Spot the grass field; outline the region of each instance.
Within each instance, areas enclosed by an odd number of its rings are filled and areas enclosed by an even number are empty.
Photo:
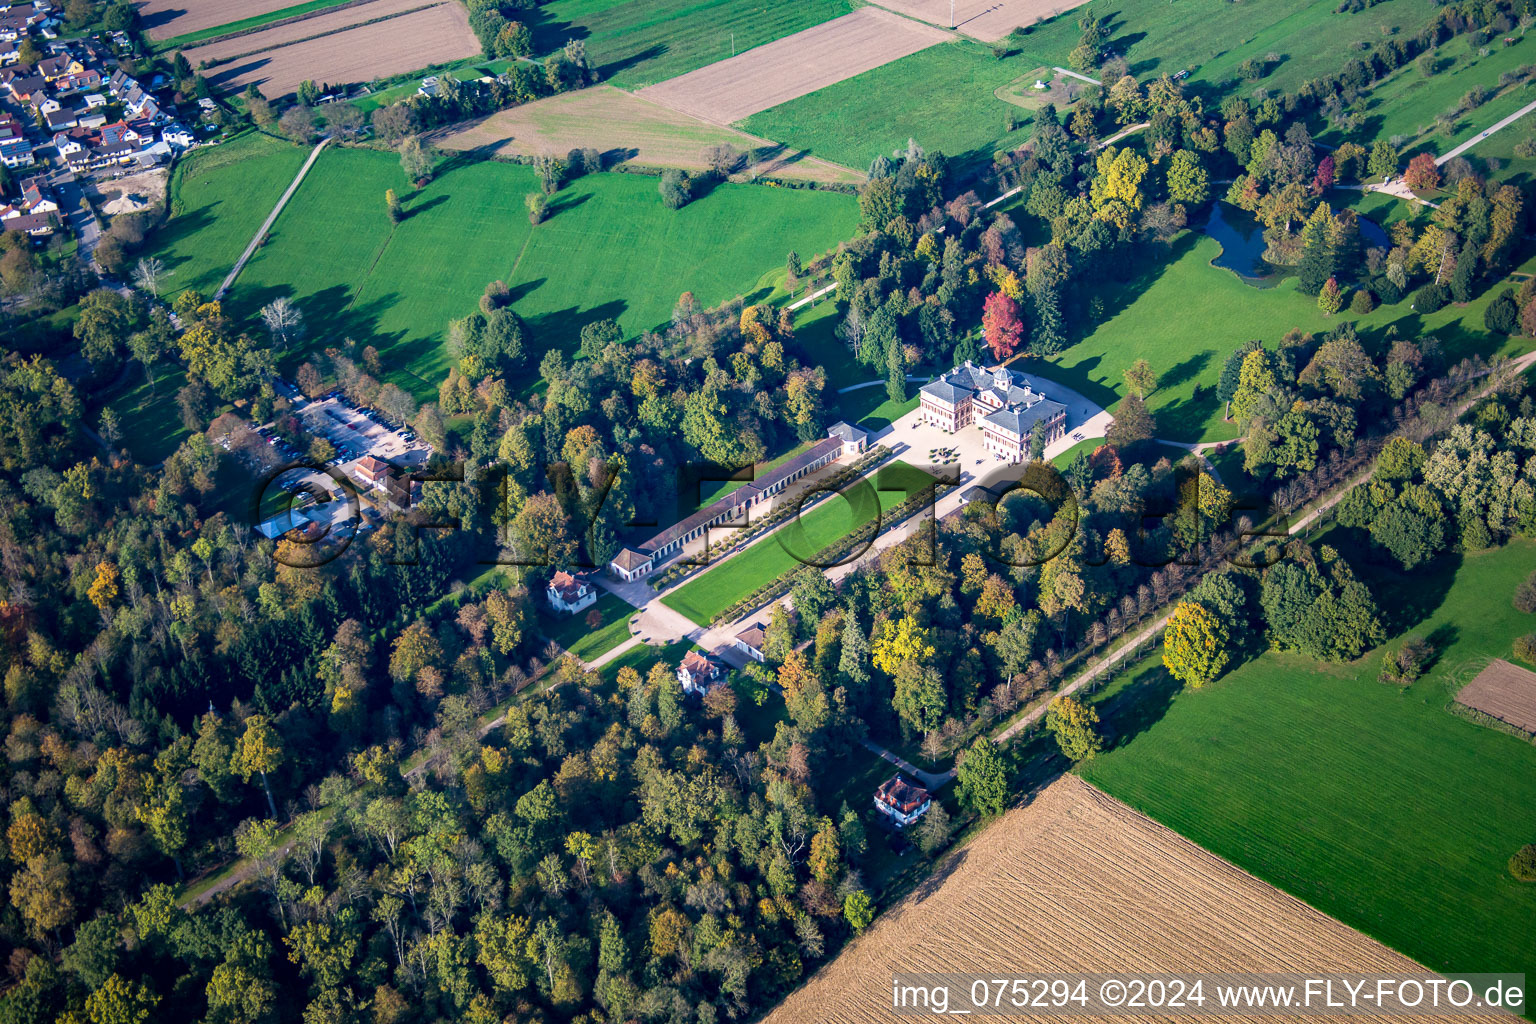
[[[1498,77],[1528,63],[1536,62],[1536,42],[1529,37],[1515,35],[1516,44],[1506,47],[1494,41],[1487,56],[1479,56],[1466,36],[1455,37],[1436,49],[1437,73],[1426,78],[1414,63],[1401,67],[1372,88],[1360,109],[1367,116],[1364,125],[1350,137],[1369,144],[1372,139],[1406,138],[1402,151],[1410,153],[1426,148],[1437,153],[1451,149],[1536,98],[1536,90],[1521,83],[1501,90]],[[1437,116],[1450,111],[1476,85],[1499,94],[1458,118],[1456,129],[1450,137],[1433,134]],[[1343,140],[1336,132],[1326,132],[1320,138],[1333,145]],[[1505,129],[1518,138],[1519,128]]]
[[[846,194],[726,184],[675,213],[662,206],[653,177],[616,174],[591,175],[567,186],[551,203],[551,218],[534,229],[528,223],[521,196],[538,188],[530,167],[458,159],[420,193],[409,192],[393,156],[365,150],[329,150],[322,155],[230,293],[231,313],[247,318],[280,294],[297,299],[306,316],[309,340],[350,337],[380,349],[394,381],[424,400],[433,396],[449,365],[442,341],[448,321],[471,312],[486,283],[500,278],[512,286],[517,310],[528,320],[539,350],[555,345],[573,351],[581,325],[612,316],[632,335],[666,322],[680,292],[690,289],[708,306],[741,294],[756,300],[773,295],[786,252],[819,253],[852,234],[858,222],[857,202]],[[173,267],[195,268],[198,256],[217,266],[177,285],[220,279],[260,220],[241,232],[198,212],[210,203],[204,199],[191,225],[174,218],[168,230],[175,243],[162,253]],[[409,216],[392,227],[383,200],[385,189],[399,190]],[[219,196],[233,191],[227,177],[246,179],[244,167],[213,183]]]
[[[1332,74],[1356,52],[1356,43],[1384,40],[1390,32],[1412,33],[1435,18],[1436,8],[1429,0],[1386,0],[1357,13],[1336,13],[1337,0],[1272,0],[1258,4],[1200,0],[1170,3],[1165,0],[1129,0],[1094,12],[1110,18],[1109,48],[1128,58],[1131,73],[1142,81],[1192,68],[1189,82],[1248,94],[1261,85],[1273,94],[1295,90],[1306,80]],[[1040,63],[1067,66],[1068,55],[1078,42],[1077,12],[1069,12],[1033,28],[1021,41],[1022,48]],[[1261,80],[1232,82],[1239,64],[1250,58],[1263,60],[1272,53],[1281,58]],[[1220,31],[1211,30],[1213,19],[1220,19]],[[1215,107],[1207,96],[1207,110]]]
[[[850,0],[802,0],[773,4],[755,0],[554,0],[529,12],[528,22],[534,34],[536,52],[545,53],[561,48],[570,38],[584,41],[589,61],[605,82],[630,90],[672,78],[850,12]]]
[[[155,383],[152,388],[136,365],[122,390],[107,397],[104,404],[111,407],[120,417],[123,442],[138,461],[146,465],[157,464],[174,452],[187,435],[176,402],[176,393],[187,383],[186,372],[178,366],[162,363],[154,368]]]
[[[1420,570],[1412,579],[1377,570],[1366,574],[1399,630],[1432,637],[1441,650],[1437,664],[1407,691],[1375,681],[1382,656],[1379,651],[1350,666],[1321,665],[1293,656],[1264,653],[1203,691],[1177,694],[1154,659],[1101,694],[1107,722],[1124,736],[1118,746],[1081,769],[1088,780],[1209,849],[1436,970],[1536,972],[1536,949],[1529,941],[1536,912],[1536,887],[1515,882],[1504,869],[1510,854],[1536,836],[1536,747],[1517,738],[1473,724],[1445,710],[1452,690],[1531,628],[1531,617],[1514,611],[1509,598],[1517,583],[1536,567],[1536,544],[1518,540],[1506,547]]]
[[[607,591],[601,591],[598,601],[590,608],[574,615],[554,615],[541,603],[539,617],[539,632],[541,636],[554,641],[570,653],[589,662],[629,639],[628,619],[636,612],[633,607]],[[586,618],[595,609],[602,617],[602,622],[595,631],[586,626]]]
[[[169,274],[163,298],[170,299],[189,287],[211,297],[306,158],[307,151],[284,141],[254,132],[215,147],[197,150],[177,164],[169,189],[171,219],[152,241]]]
[[[994,91],[1039,65],[1039,61],[1017,55],[998,61],[984,45],[959,38],[948,45],[935,46],[746,118],[736,127],[856,169],[865,169],[875,157],[904,146],[913,137],[928,151],[937,150],[962,161],[989,161],[994,151],[1007,145],[1020,145],[1027,139],[1027,131],[1007,132],[1007,118],[1014,117],[1021,125],[1029,120],[1029,112],[994,95]]]
[[[1272,288],[1257,288],[1209,263],[1219,252],[1218,242],[1190,232],[1174,242],[1166,258],[1129,282],[1106,284],[1099,292],[1109,316],[1090,335],[1050,360],[1024,359],[1015,367],[1064,384],[1107,408],[1124,396],[1123,371],[1138,358],[1146,358],[1161,376],[1159,389],[1148,397],[1148,405],[1158,418],[1158,436],[1180,441],[1223,440],[1235,437],[1235,425],[1223,422],[1213,391],[1223,361],[1232,348],[1253,337],[1272,345],[1291,327],[1321,333],[1345,319],[1354,320],[1367,340],[1391,323],[1406,337],[1436,336],[1452,357],[1525,351],[1526,340],[1489,336],[1482,323],[1483,310],[1500,289],[1494,286],[1464,306],[1451,305],[1427,317],[1410,312],[1408,299],[1360,318],[1348,313],[1325,318],[1312,298],[1297,293],[1293,277]],[[1197,385],[1206,388],[1201,400],[1193,397]]]
[[[907,498],[903,490],[877,490],[861,487],[848,490],[843,497],[826,498],[799,518],[798,522],[782,526],[727,562],[706,571],[663,598],[663,603],[699,624],[706,626],[714,615],[782,575],[807,562],[821,550]],[[892,474],[881,481],[884,486],[916,487],[927,474],[899,460],[881,472]]]

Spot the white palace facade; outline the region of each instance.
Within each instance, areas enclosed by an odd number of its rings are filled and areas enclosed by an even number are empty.
[[[1042,424],[1046,443],[1060,439],[1066,432],[1066,406],[1049,399],[1034,389],[1025,375],[1001,366],[986,369],[968,361],[920,388],[921,421],[953,434],[973,424],[982,431],[985,447],[998,461],[1017,462],[1028,461],[1031,435],[1037,423]]]

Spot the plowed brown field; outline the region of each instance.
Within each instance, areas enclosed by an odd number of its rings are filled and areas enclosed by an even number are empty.
[[[498,154],[533,156],[548,153],[563,155],[573,148],[597,147],[610,163],[632,160],[643,165],[698,170],[708,169],[703,152],[712,145],[728,144],[740,151],[773,148],[767,140],[711,123],[605,84],[516,106],[435,137],[433,141],[444,148],[459,150],[489,150]],[[790,150],[780,151],[753,169],[755,173],[820,181],[857,183],[864,177],[855,171]]]
[[[200,31],[295,6],[304,0],[148,0],[138,6],[138,13],[149,37],[157,41]]]
[[[421,7],[423,0],[380,0],[336,14],[356,26],[316,38],[308,38],[326,30],[315,26],[333,16],[317,18],[186,52],[194,66],[216,52],[250,55],[214,67],[208,72],[211,84],[220,89],[242,89],[254,81],[269,99],[291,92],[305,79],[331,84],[365,82],[476,55],[481,47],[468,26],[466,8],[455,0],[362,26],[356,22],[385,16],[389,11]]]
[[[1501,659],[1496,659],[1456,694],[1457,702],[1529,733],[1536,734],[1536,674]]]
[[[1029,806],[1009,812],[941,866],[933,879],[881,915],[874,927],[772,1012],[763,1024],[910,1022],[891,1010],[893,973],[975,973],[1000,978],[1023,972],[1261,973],[1324,972],[1359,974],[1426,973],[1418,964],[1251,876],[1071,775],[1044,789]],[[1224,1015],[1210,1020],[1273,1020]],[[1118,1021],[1155,1019],[1126,1013]]]
[[[874,7],[863,7],[854,12],[639,91],[638,95],[723,126],[745,117],[948,40],[948,33]]]
[[[194,68],[207,60],[221,60],[246,54],[251,54],[346,29],[364,22],[387,18],[448,0],[373,0],[368,3],[358,5],[283,25],[209,43],[184,51],[184,55]]]

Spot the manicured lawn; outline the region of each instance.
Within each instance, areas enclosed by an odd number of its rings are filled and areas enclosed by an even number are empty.
[[[589,61],[605,81],[629,90],[669,79],[850,12],[850,0],[792,0],[771,4],[756,0],[555,0],[526,12],[538,54],[553,52],[572,38],[584,41]]]
[[[707,625],[712,616],[799,565],[807,564],[819,551],[909,497],[903,490],[874,490],[873,486],[848,489],[842,497],[825,498],[793,523],[782,526],[756,542],[740,555],[704,572],[663,598],[664,603],[697,623]],[[882,486],[918,488],[925,473],[899,460],[883,471],[889,475],[880,480]]]
[[[326,150],[271,231],[270,240],[249,263],[228,299],[232,314],[251,320],[262,305],[281,295],[297,300],[307,319],[307,338],[285,362],[300,361],[312,346],[348,336],[379,349],[393,381],[423,400],[433,398],[450,362],[442,341],[449,321],[472,312],[487,282],[505,280],[534,337],[533,366],[549,346],[574,351],[581,326],[611,316],[632,336],[665,323],[681,291],[690,290],[708,307],[740,294],[755,302],[775,294],[786,252],[819,253],[855,233],[858,217],[856,200],[841,193],[726,184],[675,213],[662,206],[654,178],[624,174],[594,174],[567,185],[552,202],[552,217],[536,228],[529,225],[521,197],[537,188],[534,172],[523,166],[457,158],[419,193],[408,188],[395,157],[368,150]],[[180,228],[171,223],[184,266],[193,266],[192,252],[215,249],[206,232],[227,235],[234,252],[211,277],[221,276],[238,256],[237,233],[208,218]],[[409,216],[391,226],[383,198],[388,187],[399,192]]]
[[[1014,116],[1022,126],[1030,120],[1030,112],[996,97],[993,92],[1040,63],[1019,55],[997,61],[986,46],[960,38],[953,43],[932,47],[754,115],[736,125],[742,129],[860,170],[867,168],[876,155],[887,155],[913,138],[927,151],[939,151],[965,162],[990,162],[994,150],[1024,144],[1028,130],[1007,131],[1007,118]]]
[[[1517,583],[1536,567],[1536,544],[1520,540],[1500,550],[1483,552],[1405,577],[1378,573],[1372,588],[1395,612],[1395,627],[1433,638],[1442,651],[1435,666],[1406,692],[1376,681],[1382,654],[1376,651],[1355,665],[1330,666],[1266,652],[1201,692],[1174,693],[1155,658],[1101,695],[1112,730],[1125,734],[1119,746],[1081,768],[1086,779],[1239,866],[1415,958],[1434,971],[1502,971],[1536,973],[1536,949],[1530,942],[1536,887],[1515,882],[1504,868],[1512,852],[1536,838],[1536,748],[1514,737],[1473,724],[1445,710],[1454,682],[1466,682],[1489,656],[1507,656],[1512,639],[1531,629],[1531,618],[1514,611],[1509,598]]]
[[[592,607],[574,615],[554,615],[541,606],[539,618],[539,632],[547,639],[553,640],[569,652],[585,660],[591,660],[607,652],[629,638],[628,620],[635,612],[635,608],[605,590]],[[586,626],[586,618],[595,609],[602,617],[602,622],[595,631]]]
[[[1026,359],[1013,364],[1022,371],[1064,384],[1108,408],[1125,395],[1122,372],[1138,358],[1146,358],[1161,376],[1159,389],[1148,397],[1148,406],[1158,418],[1158,436],[1180,441],[1225,440],[1236,436],[1235,424],[1223,422],[1214,390],[1222,363],[1229,352],[1248,338],[1257,338],[1272,346],[1291,327],[1322,334],[1343,320],[1354,320],[1367,340],[1381,337],[1384,327],[1394,323],[1403,337],[1435,336],[1454,359],[1474,354],[1516,353],[1529,347],[1525,340],[1491,336],[1483,326],[1483,311],[1502,286],[1492,287],[1464,306],[1451,305],[1427,317],[1411,312],[1409,298],[1360,318],[1347,312],[1336,317],[1324,317],[1312,298],[1296,292],[1293,277],[1272,288],[1257,288],[1209,263],[1219,252],[1219,244],[1204,235],[1186,234],[1172,244],[1166,260],[1156,262],[1130,282],[1105,284],[1099,293],[1110,316],[1089,335],[1050,360]],[[1195,387],[1204,388],[1197,401]]]
[[[197,150],[176,165],[169,191],[171,219],[151,243],[168,270],[164,298],[171,299],[185,289],[194,288],[211,297],[303,163],[308,150],[268,136],[253,132],[215,147]]]

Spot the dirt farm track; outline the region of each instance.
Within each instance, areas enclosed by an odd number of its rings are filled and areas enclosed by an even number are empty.
[[[1009,812],[939,866],[932,879],[879,917],[875,925],[765,1018],[765,1024],[904,1022],[914,1018],[892,1011],[892,974],[925,972],[983,974],[999,978],[1023,972],[1330,972],[1358,974],[1423,973],[1415,962],[1272,887],[1070,775],[1048,786],[1026,807]],[[1227,1014],[1198,1019],[1271,1021],[1278,1018]],[[1155,1019],[1128,1013],[1115,1021]],[[1008,1017],[1012,1019],[1064,1020],[1068,1017]],[[1425,1016],[1397,1021],[1452,1019]]]
[[[341,11],[185,51],[194,68],[209,59],[226,60],[205,72],[215,88],[239,90],[254,82],[269,100],[293,91],[305,79],[331,84],[364,82],[478,54],[480,45],[469,28],[466,8],[456,0],[377,0]]]

